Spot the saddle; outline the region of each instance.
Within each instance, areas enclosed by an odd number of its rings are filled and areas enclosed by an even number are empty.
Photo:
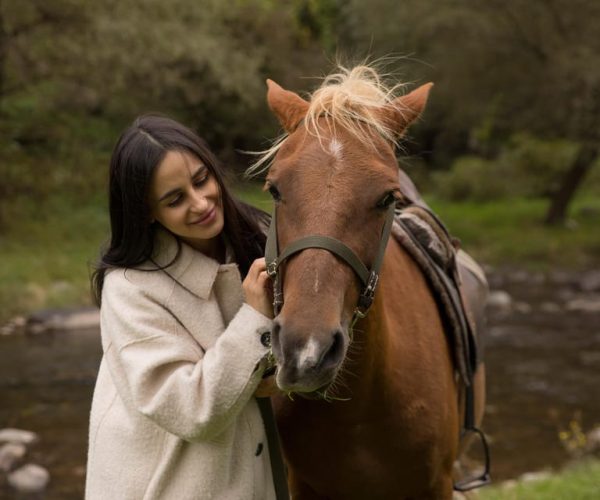
[[[443,223],[426,204],[406,174],[400,170],[399,174],[404,198],[397,206],[391,233],[394,237],[412,257],[419,266],[429,285],[436,301],[451,345],[454,364],[465,386],[470,386],[477,367],[483,360],[483,333],[485,324],[484,313],[488,290],[488,285],[483,270],[469,255],[460,248],[459,241],[451,236]]]
[[[483,360],[485,318],[484,314],[489,288],[483,270],[467,253],[460,249],[459,241],[451,236],[441,221],[426,204],[406,174],[399,169],[400,182],[402,187],[403,200],[397,204],[391,233],[421,268],[436,301],[452,351],[454,366],[464,386],[465,412],[460,438],[477,435],[483,447],[485,459],[484,471],[479,477],[454,483],[454,490],[464,492],[490,483],[490,457],[487,441],[482,431],[477,428],[475,420],[475,398],[473,386],[473,378],[478,366]]]
[[[412,257],[421,269],[432,291],[439,308],[445,328],[450,341],[455,367],[465,385],[470,385],[475,371],[483,356],[479,341],[483,324],[483,308],[485,304],[485,294],[480,295],[481,290],[487,290],[487,282],[480,268],[469,255],[458,247],[457,241],[450,236],[442,222],[428,209],[415,205],[397,208],[392,229],[392,235]],[[477,282],[476,286],[467,286],[467,280]]]

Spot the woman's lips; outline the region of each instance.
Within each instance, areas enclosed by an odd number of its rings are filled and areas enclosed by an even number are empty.
[[[201,218],[197,220],[192,222],[192,224],[197,225],[205,225],[210,223],[215,219],[216,213],[216,207],[213,207],[206,215]]]

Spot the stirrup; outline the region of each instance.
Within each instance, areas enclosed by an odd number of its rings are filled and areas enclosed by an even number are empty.
[[[491,482],[490,471],[490,457],[488,444],[484,434],[479,428],[474,427],[463,430],[462,439],[469,433],[474,433],[479,436],[484,451],[485,461],[485,467],[483,472],[479,477],[471,478],[473,479],[468,478],[462,481],[455,482],[453,487],[454,491],[464,492],[484,486]]]

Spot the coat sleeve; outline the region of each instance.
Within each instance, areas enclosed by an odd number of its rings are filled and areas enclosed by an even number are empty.
[[[272,321],[245,303],[214,345],[204,351],[164,305],[135,285],[108,287],[106,283],[101,314],[105,355],[113,381],[120,396],[138,411],[169,432],[189,441],[209,440],[220,434],[242,410],[254,393],[263,373],[268,350],[261,342],[261,334],[271,329]],[[199,321],[203,320],[199,308]]]

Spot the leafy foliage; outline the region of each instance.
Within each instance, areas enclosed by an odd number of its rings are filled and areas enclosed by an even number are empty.
[[[436,83],[427,113],[405,145],[407,154],[437,173],[422,185],[438,186],[444,197],[484,199],[514,194],[549,196],[565,184],[578,147],[600,142],[600,38],[596,35],[600,4],[592,0],[479,0],[467,3],[461,0],[371,0],[285,0],[201,0],[107,0],[99,3],[80,0],[0,0],[0,231],[13,212],[16,198],[41,199],[58,192],[73,192],[85,198],[104,189],[104,166],[117,134],[138,114],[150,111],[166,113],[197,129],[228,164],[243,168],[249,160],[237,151],[262,149],[279,128],[266,107],[264,79],[270,76],[291,90],[307,90],[319,82],[299,78],[328,73],[333,56],[352,63],[369,54],[381,58],[394,79],[414,84],[431,79]],[[593,170],[583,172],[593,180],[598,174]]]
[[[561,179],[569,165],[572,163],[577,152],[577,143],[563,139],[545,140],[527,133],[516,133],[507,140],[494,158],[490,159],[475,155],[457,157],[450,169],[434,173],[433,182],[435,191],[446,199],[458,201],[468,199],[481,201],[524,196],[536,198],[549,197],[560,184]]]

